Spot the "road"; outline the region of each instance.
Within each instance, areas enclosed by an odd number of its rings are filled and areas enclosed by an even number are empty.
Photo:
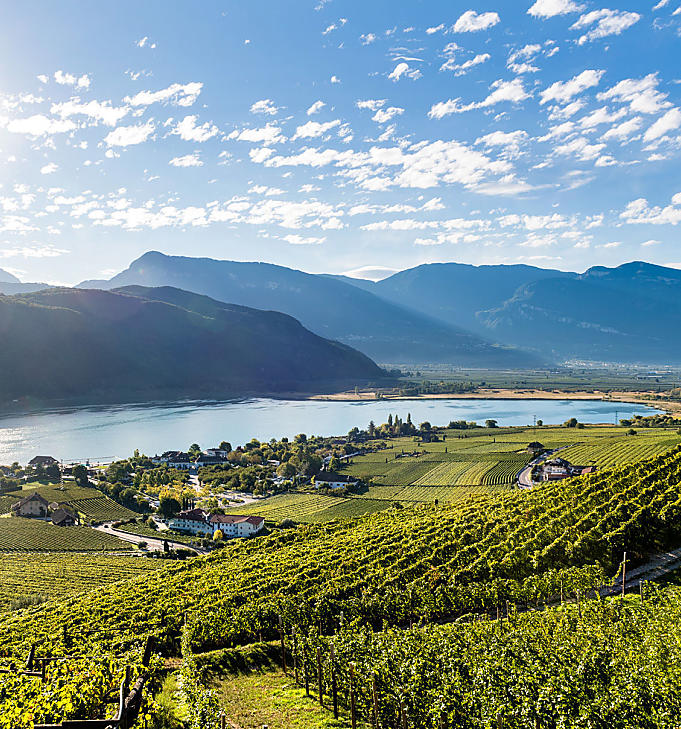
[[[157,550],[164,551],[164,541],[167,541],[169,548],[174,549],[187,549],[193,551],[198,554],[207,554],[207,551],[200,548],[190,547],[189,545],[160,538],[157,539],[133,534],[116,529],[112,527],[113,522],[107,522],[93,528],[104,533],[111,534],[123,540],[134,544],[138,544],[142,542],[146,543],[150,551]]]

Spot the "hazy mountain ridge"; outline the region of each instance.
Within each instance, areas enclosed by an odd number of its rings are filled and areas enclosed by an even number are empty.
[[[8,272],[0,268],[0,283],[12,283],[16,284],[21,283],[19,278]]]
[[[282,311],[300,320],[303,325],[321,336],[341,341],[361,351],[376,360],[386,362],[450,362],[466,366],[513,367],[536,366],[542,364],[541,358],[521,351],[498,346],[464,329],[433,318],[429,315],[384,299],[371,292],[336,278],[311,274],[267,263],[246,263],[200,258],[169,256],[156,252],[149,252],[132,263],[130,267],[107,282],[97,282],[98,286],[108,289],[129,285],[156,286],[169,286],[209,296],[217,300],[263,309]]]
[[[384,372],[366,356],[342,344],[321,338],[305,329],[298,321],[284,314],[231,305],[170,288],[152,290],[136,287],[116,292],[79,289],[54,289],[12,297],[0,296],[0,329],[4,346],[0,350],[0,400],[23,398],[121,401],[131,397],[148,400],[169,397],[226,397],[237,394],[312,390],[323,384],[342,383],[349,385],[382,378]]]

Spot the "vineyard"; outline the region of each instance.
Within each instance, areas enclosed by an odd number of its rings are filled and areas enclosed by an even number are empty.
[[[0,611],[37,602],[65,599],[100,586],[131,578],[157,568],[161,562],[156,560],[110,555],[13,553],[4,555],[0,561]]]
[[[92,551],[116,551],[133,549],[131,544],[120,540],[112,535],[106,534],[85,526],[59,527],[40,520],[17,517],[5,516],[0,519],[0,552],[69,552]]]
[[[648,460],[533,489],[486,493],[449,505],[418,504],[408,508],[382,510],[363,519],[310,524],[229,545],[209,556],[167,565],[149,573],[60,602],[48,603],[0,620],[0,655],[23,657],[34,641],[57,655],[71,652],[84,658],[68,676],[57,671],[44,684],[0,673],[0,716],[11,716],[16,704],[38,706],[36,716],[92,716],[96,702],[119,679],[125,661],[136,666],[145,635],[154,634],[159,652],[176,656],[181,633],[188,669],[192,666],[191,654],[277,638],[280,617],[289,637],[295,626],[299,651],[307,650],[308,664],[319,646],[325,667],[329,667],[329,642],[334,641],[339,685],[346,688],[350,661],[356,665],[358,708],[366,712],[368,682],[375,672],[384,727],[398,727],[398,709],[406,713],[408,727],[436,727],[446,711],[448,726],[496,728],[499,714],[513,727],[560,726],[673,726],[679,714],[679,604],[674,587],[637,605],[619,610],[597,601],[560,609],[511,615],[512,621],[452,622],[475,615],[485,618],[507,602],[530,607],[562,593],[573,596],[593,589],[618,571],[623,550],[634,564],[652,552],[681,544],[681,448]],[[187,680],[197,707],[203,706],[199,688]],[[103,655],[121,656],[105,669]],[[640,720],[644,710],[656,719],[653,723]],[[54,702],[66,692],[71,703]],[[185,612],[190,618],[183,632]]]
[[[44,485],[40,483],[30,483],[23,486],[22,490],[8,493],[0,496],[0,514],[9,513],[12,505],[28,494],[36,492],[45,498],[48,502],[67,503],[71,504],[76,511],[83,515],[89,521],[109,521],[136,517],[136,513],[119,504],[100,491],[92,487],[82,487],[73,483],[48,485]]]

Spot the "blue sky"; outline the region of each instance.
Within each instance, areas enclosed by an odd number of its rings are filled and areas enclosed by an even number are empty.
[[[379,277],[423,262],[522,263],[573,270],[640,259],[681,267],[677,243],[681,213],[681,0],[642,3],[553,0],[472,3],[320,0],[225,2],[118,2],[114,4],[45,1],[4,4],[0,12],[0,266],[28,280],[66,283],[111,275],[147,250],[239,260],[262,260],[311,271]]]

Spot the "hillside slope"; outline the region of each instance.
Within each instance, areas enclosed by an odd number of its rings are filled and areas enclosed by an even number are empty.
[[[484,336],[492,336],[477,316],[477,312],[500,306],[515,293],[519,287],[535,281],[558,277],[572,277],[576,274],[524,265],[471,265],[456,263],[423,264],[397,273],[372,285],[372,291],[385,299],[405,305],[451,324],[468,328]]]
[[[511,343],[525,342],[526,346],[544,350],[559,358],[598,359],[612,361],[681,363],[681,342],[671,334],[681,327],[681,271],[639,262],[633,262],[615,268],[595,267],[574,278],[562,277],[539,280],[522,287],[501,306],[478,314],[486,330],[501,340]]]
[[[127,285],[170,286],[206,295],[221,301],[284,312],[300,320],[304,326],[322,336],[338,340],[358,349],[377,361],[399,363],[446,362],[464,366],[513,367],[535,366],[543,362],[538,356],[496,345],[465,330],[405,307],[394,304],[344,281],[265,263],[245,263],[173,256],[150,252],[133,262],[130,267],[107,282],[87,282],[100,288],[111,289]]]
[[[353,382],[380,378],[383,372],[367,357],[345,345],[315,336],[289,315],[224,304],[202,296],[171,289],[151,290],[140,288],[123,292],[108,292],[73,289],[54,289],[13,297],[0,296],[0,336],[4,345],[0,350],[0,400],[31,397],[52,400],[61,398],[118,400],[131,397],[142,398],[220,396],[250,392],[292,391],[314,387],[322,383]]]

